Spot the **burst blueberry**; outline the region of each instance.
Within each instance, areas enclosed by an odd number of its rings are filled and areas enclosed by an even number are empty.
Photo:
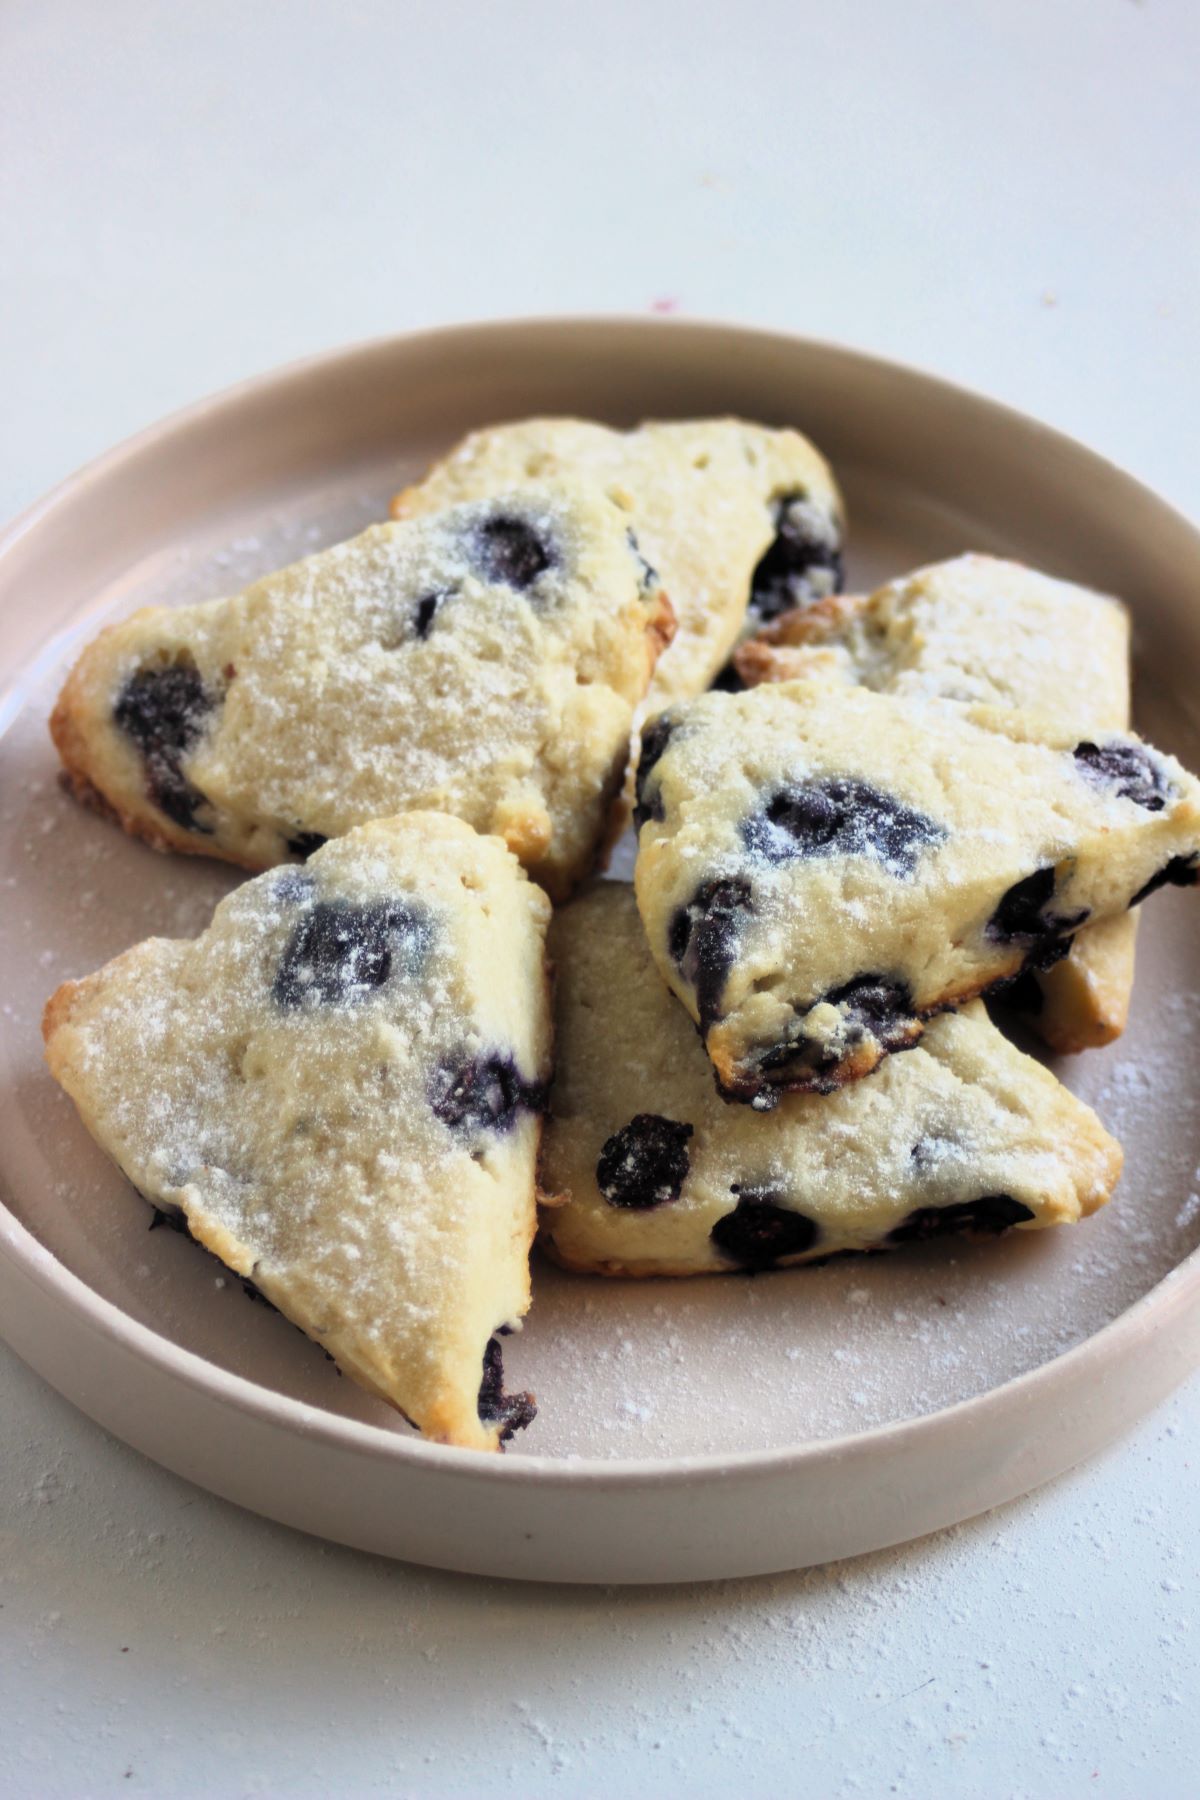
[[[925,1207],[917,1209],[888,1234],[887,1242],[893,1244],[923,1241],[938,1237],[968,1233],[980,1235],[999,1235],[1017,1224],[1034,1219],[1032,1210],[1006,1193],[940,1207]]]
[[[114,705],[114,722],[137,747],[143,760],[147,793],[152,803],[178,826],[207,835],[210,828],[197,822],[195,814],[206,798],[182,773],[182,759],[195,747],[217,702],[195,667],[183,664],[141,669],[127,680]]]
[[[294,927],[280,960],[271,991],[277,1004],[286,1010],[313,1005],[344,1005],[360,1003],[385,986],[396,970],[415,967],[426,943],[426,926],[415,909],[399,901],[356,904],[344,901],[321,901],[308,909]]]
[[[820,1233],[815,1221],[799,1211],[780,1203],[783,1196],[771,1189],[735,1185],[731,1191],[739,1195],[737,1207],[717,1221],[709,1235],[722,1254],[749,1271],[766,1270],[785,1257],[802,1254],[813,1247]]]
[[[776,791],[761,811],[743,822],[742,837],[749,852],[774,866],[799,857],[870,855],[899,880],[911,877],[923,852],[946,839],[946,829],[936,821],[854,776],[831,776],[789,785]]]
[[[842,591],[843,566],[835,527],[805,494],[796,492],[778,497],[772,509],[776,535],[754,571],[751,584],[750,609],[760,622],[766,623],[825,594]]]

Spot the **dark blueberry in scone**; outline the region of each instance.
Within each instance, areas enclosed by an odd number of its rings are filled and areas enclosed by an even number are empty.
[[[1085,740],[1075,747],[1074,756],[1082,774],[1096,786],[1106,788],[1150,812],[1161,812],[1172,794],[1172,786],[1164,771],[1153,755],[1141,744],[1114,742],[1101,745]]]
[[[827,1002],[841,1008],[846,1022],[847,1039],[851,1044],[869,1032],[889,1049],[896,1048],[909,1041],[909,1030],[915,1018],[910,990],[905,982],[875,974],[864,974],[825,995]]]
[[[341,901],[321,901],[310,908],[294,928],[281,957],[272,989],[276,1004],[286,1009],[315,1004],[355,1004],[386,985],[397,962],[409,967],[419,956],[426,933],[417,911],[401,902],[357,904]]]
[[[537,1112],[544,1109],[545,1091],[539,1084],[526,1082],[510,1056],[494,1053],[488,1056],[466,1055],[439,1065],[432,1075],[429,1090],[429,1104],[436,1117],[452,1129],[468,1135],[482,1131],[507,1132],[522,1110]]]
[[[842,1024],[836,1047],[803,1036],[770,1046],[757,1060],[757,1074],[770,1077],[771,1085],[756,1092],[757,1080],[751,1084],[752,1103],[762,1112],[778,1103],[780,1088],[798,1084],[819,1093],[831,1093],[839,1083],[826,1079],[855,1047],[870,1036],[886,1055],[912,1046],[921,1027],[906,983],[876,974],[865,974],[828,992],[822,1000],[840,1010]],[[729,1099],[743,1098],[741,1087],[718,1082],[719,1091]]]
[[[1027,966],[1045,969],[1063,957],[1069,949],[1071,934],[1087,921],[1088,909],[1080,909],[1072,913],[1058,914],[1045,910],[1057,886],[1055,868],[1047,865],[1015,883],[1005,892],[988,922],[985,934],[990,941],[1000,943],[1028,943]]]
[[[181,761],[198,741],[217,702],[194,667],[180,664],[142,669],[128,679],[117,698],[112,714],[118,727],[135,743],[143,760],[147,793],[154,805],[184,829],[205,833],[208,828],[194,818],[205,797],[182,774]]]
[[[481,521],[475,528],[472,537],[473,559],[485,579],[494,583],[502,583],[523,592],[559,560],[556,549],[528,520],[512,514],[499,513]]]
[[[528,1392],[505,1394],[503,1386],[504,1377],[502,1348],[497,1335],[489,1340],[484,1353],[482,1378],[478,1398],[478,1415],[483,1424],[500,1424],[499,1440],[502,1445],[518,1431],[526,1428],[536,1416],[537,1409],[534,1395]]]
[[[693,1126],[653,1114],[636,1114],[631,1122],[606,1140],[596,1166],[596,1183],[603,1198],[611,1205],[643,1211],[678,1199],[689,1169],[687,1142],[693,1135]]]
[[[996,1236],[1016,1225],[1033,1219],[1035,1215],[1031,1209],[1006,1194],[983,1196],[977,1200],[938,1207],[919,1207],[888,1234],[887,1242],[894,1244],[922,1241],[937,1237],[967,1232]]]
[[[743,837],[749,851],[773,865],[802,856],[871,855],[900,880],[912,875],[923,850],[945,839],[946,830],[934,820],[859,779],[835,776],[782,788],[773,795],[763,810],[743,823]]]
[[[314,831],[300,831],[287,840],[289,849],[298,856],[306,858],[322,847],[328,840],[325,835]]]
[[[1168,885],[1184,887],[1195,886],[1200,882],[1200,857],[1192,855],[1174,857],[1161,869],[1154,874],[1133,897],[1129,903],[1131,907],[1136,906],[1151,894]]]
[[[751,884],[742,878],[712,880],[701,885],[690,903],[673,914],[669,929],[669,951],[675,963],[695,991],[702,1029],[718,1015],[722,989],[736,956],[737,939],[744,917],[753,910]]]
[[[838,531],[827,511],[815,505],[806,494],[796,493],[780,496],[772,507],[776,536],[756,568],[751,583],[750,612],[763,624],[796,607],[801,607],[826,594],[840,592],[843,584],[843,570]]]
[[[413,621],[415,633],[418,639],[426,639],[442,606],[451,596],[450,591],[446,589],[430,591],[419,599],[414,610]]]
[[[779,1196],[771,1190],[734,1185],[733,1191],[739,1195],[736,1208],[716,1222],[711,1231],[712,1240],[723,1254],[747,1270],[766,1270],[786,1256],[803,1253],[812,1247],[818,1237],[818,1228],[811,1218],[779,1203]]]
[[[639,830],[649,817],[660,821],[663,817],[661,796],[656,787],[648,794],[652,775],[678,726],[678,720],[670,714],[664,713],[651,720],[643,730],[635,783],[635,806],[633,816],[635,830]]]

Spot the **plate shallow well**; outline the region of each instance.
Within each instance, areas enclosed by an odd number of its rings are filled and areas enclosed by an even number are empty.
[[[100,624],[141,604],[218,595],[384,515],[389,494],[471,426],[539,411],[570,411],[620,422],[727,411],[807,430],[833,462],[849,502],[852,586],[970,547],[1004,552],[1125,595],[1134,609],[1139,729],[1196,766],[1200,731],[1190,674],[1200,663],[1200,535],[1140,486],[1079,446],[997,405],[907,369],[804,340],[699,323],[626,321],[535,322],[457,328],[365,345],[268,376],[182,414],[105,457],[17,522],[0,547],[0,1328],[22,1355],[75,1402],[141,1449],[211,1489],[289,1523],[381,1552],[489,1574],[626,1582],[723,1576],[804,1564],[900,1541],[1014,1496],[1108,1442],[1200,1358],[1200,1109],[1200,962],[1192,896],[1168,890],[1146,908],[1131,1029],[1116,1046],[1056,1066],[1126,1145],[1126,1171],[1113,1206],[1079,1228],[976,1245],[941,1243],[817,1270],[686,1282],[604,1283],[537,1264],[530,1320],[505,1349],[510,1383],[538,1391],[540,1417],[501,1460],[424,1444],[182,1237],[147,1230],[148,1210],[92,1143],[43,1067],[38,1022],[46,994],[147,934],[194,935],[239,876],[217,864],[158,856],[77,807],[58,791],[45,717],[70,656]]]

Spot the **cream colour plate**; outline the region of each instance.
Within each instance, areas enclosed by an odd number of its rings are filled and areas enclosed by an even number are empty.
[[[194,935],[238,875],[215,863],[158,857],[60,794],[45,718],[68,660],[99,624],[145,603],[216,595],[385,515],[387,497],[470,427],[535,412],[574,412],[614,422],[727,412],[805,429],[832,460],[849,502],[852,586],[970,547],[1010,554],[1123,595],[1135,612],[1138,726],[1194,766],[1200,761],[1200,535],[1154,495],[1080,446],[1001,406],[905,368],[804,339],[674,320],[557,320],[460,327],[373,343],[269,375],[183,413],[102,458],[34,508],[0,542],[0,1330],[25,1359],[80,1407],[142,1451],[203,1486],[269,1516],[346,1543],[443,1567],[525,1578],[621,1583],[719,1577],[801,1566],[913,1537],[1007,1500],[1072,1465],[1123,1431],[1200,1360],[1200,955],[1194,896],[1169,890],[1146,907],[1131,1029],[1114,1047],[1058,1066],[1126,1146],[1126,1172],[1113,1206],[1080,1228],[977,1245],[946,1243],[766,1277],[634,1284],[566,1276],[539,1262],[527,1328],[505,1348],[510,1385],[536,1389],[540,1417],[502,1460],[425,1444],[180,1236],[147,1230],[149,1211],[92,1143],[43,1067],[38,1022],[46,994],[147,934]]]

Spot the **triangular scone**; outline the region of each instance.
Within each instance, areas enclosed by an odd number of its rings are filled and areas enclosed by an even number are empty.
[[[834,596],[771,623],[734,653],[738,674],[747,686],[797,679],[839,679],[905,698],[979,702],[1042,713],[1056,722],[1075,721],[1082,737],[1090,727],[1124,730],[1130,721],[1129,619],[1121,602],[1013,562],[975,553],[918,569],[867,596]],[[1009,997],[1048,1044],[1063,1053],[1110,1043],[1125,1029],[1132,987],[1137,920],[1132,914],[1080,931],[1065,958],[1048,971],[1031,971]]]
[[[395,516],[408,516],[501,491],[532,478],[591,477],[627,508],[645,554],[658,571],[677,615],[678,633],[656,669],[645,709],[649,714],[705,690],[725,664],[748,615],[759,623],[841,588],[842,504],[828,465],[809,441],[796,431],[772,429],[730,418],[646,424],[628,433],[583,420],[551,417],[530,419],[475,432],[464,440],[422,480],[392,501]]]
[[[634,715],[671,622],[669,602],[639,550],[626,513],[592,489],[547,488],[510,493],[407,524],[381,525],[256,583],[233,598],[174,609],[150,608],[106,631],[83,653],[61,695],[50,726],[71,780],[84,797],[98,797],[127,827],[162,847],[219,856],[255,869],[272,866],[368,820],[416,807],[447,811],[500,836],[555,897],[563,897],[595,861],[624,778]]]
[[[1106,1202],[1121,1170],[1121,1150],[1090,1110],[992,1027],[980,1002],[933,1021],[916,1048],[834,1096],[788,1095],[765,1117],[721,1101],[693,1027],[656,973],[629,888],[602,882],[555,915],[549,940],[556,967],[557,1076],[540,1160],[540,1185],[557,1204],[543,1214],[541,1238],[555,1258],[572,1267],[610,1274],[689,1275],[795,1263],[960,1231],[987,1234],[1073,1222]]]
[[[1061,955],[1080,926],[1124,911],[1165,880],[1192,885],[1200,871],[1200,784],[1175,761],[1128,734],[1098,732],[1087,739],[1020,712],[903,700],[829,682],[791,682],[734,695],[712,693],[655,721],[644,742],[638,778],[640,832],[635,877],[638,902],[658,967],[701,1027],[710,1057],[729,1096],[768,1106],[780,1089],[828,1090],[869,1073],[885,1055],[916,1041],[924,1019]]]
[[[1004,559],[968,554],[916,570],[865,596],[839,595],[777,620],[738,648],[734,662],[746,684],[827,676],[910,700],[947,700],[1019,709],[1121,729],[1129,717],[1129,620],[1125,607],[1114,599]]]
[[[362,827],[315,854],[304,869],[281,869],[243,885],[217,908],[210,928],[195,941],[150,939],[51,997],[44,1021],[48,1063],[92,1134],[150,1202],[183,1220],[190,1232],[327,1350],[346,1373],[397,1407],[432,1439],[488,1450],[533,1416],[529,1396],[503,1396],[497,1331],[517,1325],[529,1302],[528,1252],[534,1228],[534,1168],[550,1069],[551,1030],[543,945],[550,904],[499,841],[445,815],[414,813]]]

